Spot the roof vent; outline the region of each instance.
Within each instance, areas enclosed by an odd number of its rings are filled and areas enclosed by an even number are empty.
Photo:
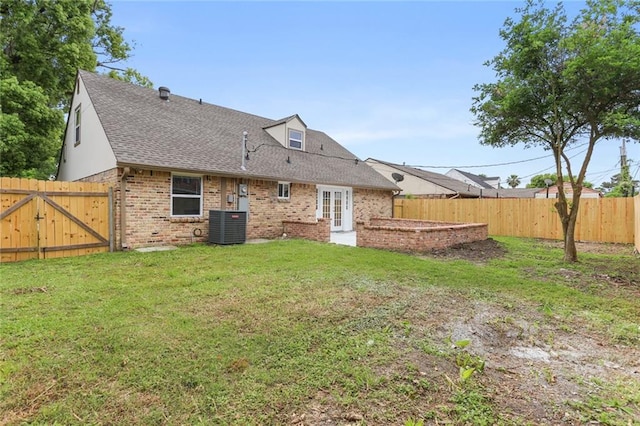
[[[170,92],[169,88],[165,87],[159,87],[159,95],[160,99],[167,100],[169,99]]]

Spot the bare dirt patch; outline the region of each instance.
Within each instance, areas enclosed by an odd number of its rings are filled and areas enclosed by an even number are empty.
[[[620,255],[633,253],[634,249],[632,245],[628,244],[604,243],[576,241],[576,246],[578,253],[613,254],[620,254]],[[539,243],[547,247],[562,249],[563,247],[563,242],[551,240],[540,240]]]
[[[481,408],[455,400],[457,395],[471,395],[477,390],[483,394],[486,403],[505,424],[577,425],[588,424],[640,424],[640,407],[633,403],[622,411],[617,405],[625,401],[612,401],[595,409],[605,421],[585,417],[585,408],[595,399],[600,403],[607,398],[607,385],[640,383],[640,346],[635,342],[620,342],[582,323],[581,319],[559,317],[544,311],[543,307],[515,300],[491,301],[466,297],[463,292],[439,288],[418,289],[404,287],[393,289],[395,296],[386,302],[405,307],[393,327],[393,344],[398,355],[393,362],[377,368],[376,373],[383,378],[383,385],[372,390],[346,411],[330,390],[323,391],[310,401],[305,412],[299,412],[288,418],[289,424],[308,425],[404,424],[407,419],[424,420],[424,425],[461,424],[459,409],[466,410],[472,420],[463,424],[483,424]],[[558,268],[554,273],[540,278],[594,290],[601,294],[614,296],[638,294],[639,263],[625,260],[618,264],[599,260],[582,269]],[[464,244],[419,255],[441,259],[462,259],[480,263],[505,256],[507,252],[497,241],[488,240]],[[456,358],[461,351],[485,362],[484,371],[473,374],[470,387],[461,382]],[[629,245],[579,243],[579,253],[629,254]],[[383,398],[385,388],[406,389],[406,401],[395,401],[392,408]],[[356,310],[365,312],[380,308],[381,299],[362,297]],[[462,350],[453,343],[469,339],[470,345]],[[560,248],[556,243],[544,242],[539,243]],[[637,384],[629,389],[640,389]]]
[[[492,259],[499,258],[505,255],[507,251],[495,240],[488,238],[489,239],[478,241],[458,244],[442,249],[433,250],[424,254],[424,256],[442,259],[457,259],[466,260],[477,263],[485,262]]]
[[[382,385],[372,388],[359,402],[346,409],[329,390],[320,392],[308,404],[305,411],[295,413],[286,420],[292,425],[371,425],[402,424],[409,419],[423,419],[425,425],[461,424],[455,410],[468,408],[454,401],[456,394],[463,395],[477,389],[485,396],[487,404],[501,411],[492,413],[506,424],[575,425],[603,423],[585,421],[580,407],[589,403],[591,396],[604,397],[602,383],[627,383],[640,381],[640,348],[633,345],[611,344],[609,337],[576,328],[564,327],[561,319],[546,318],[535,306],[506,307],[500,304],[469,300],[451,293],[438,291],[415,292],[406,289],[400,290],[408,306],[400,323],[395,326],[393,340],[398,356],[393,362],[377,368],[376,372],[383,380]],[[485,362],[484,371],[474,374],[468,385],[461,382],[456,357],[461,351],[452,343],[460,340],[470,340],[470,345],[463,351]],[[384,389],[406,389],[406,400],[395,400],[392,407],[384,398]],[[640,407],[635,407],[631,413],[621,415],[625,422],[640,418]],[[465,424],[485,424],[479,417]],[[616,412],[615,406],[606,408]]]

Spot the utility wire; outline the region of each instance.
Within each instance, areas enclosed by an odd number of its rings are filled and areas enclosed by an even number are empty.
[[[476,165],[454,166],[444,166],[422,165],[405,165],[406,167],[421,168],[447,168],[451,169],[478,168],[482,168],[495,167],[507,165],[517,164],[534,161],[551,157],[553,157],[553,154],[548,154],[546,155],[529,159],[500,163],[491,164],[483,165]],[[564,151],[568,151],[580,148],[588,144],[586,141],[585,143],[568,148]],[[586,151],[584,149],[581,153]]]
[[[484,168],[501,166],[508,165],[516,164],[533,161],[549,157],[549,154],[544,156],[538,157],[530,159],[510,162],[490,164],[486,165],[475,165],[453,166],[442,166],[420,165],[406,165],[406,167],[421,168],[447,168],[451,169],[451,168],[455,169],[472,168]]]

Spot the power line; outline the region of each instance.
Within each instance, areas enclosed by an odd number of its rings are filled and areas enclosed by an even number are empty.
[[[532,174],[521,177],[523,178],[527,178],[539,175],[551,169],[555,168],[555,164],[551,166],[546,168],[540,171],[532,173]],[[583,150],[568,158],[572,159],[581,154],[585,152],[586,152],[587,148]],[[583,146],[587,144],[588,143],[583,144],[575,147],[576,149]]]
[[[406,167],[421,168],[436,168],[434,169],[443,168],[455,169],[472,168],[482,168],[497,167],[501,166],[517,164],[534,161],[551,157],[553,157],[553,154],[548,154],[546,155],[529,159],[500,163],[481,165],[448,166],[419,165],[406,165]],[[568,148],[564,151],[568,151],[580,148],[588,144],[588,142]],[[587,151],[585,150],[580,153]]]
[[[488,165],[475,165],[453,166],[441,166],[419,165],[406,165],[407,167],[420,168],[447,168],[451,169],[452,168],[456,169],[469,168],[481,168],[496,167],[500,166],[516,164],[533,161],[549,157],[549,154],[544,156],[538,157],[530,159],[510,162],[490,164]]]

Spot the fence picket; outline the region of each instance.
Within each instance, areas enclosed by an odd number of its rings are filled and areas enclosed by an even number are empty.
[[[38,258],[65,257],[107,251],[111,248],[109,240],[111,235],[109,213],[109,185],[100,183],[64,182],[0,177],[0,262],[7,262]]]
[[[563,236],[561,223],[554,205],[556,199],[486,199],[395,199],[394,204],[394,217],[398,218],[473,223],[488,223],[490,235],[540,238],[561,240]],[[576,227],[576,240],[583,241],[622,243],[634,243],[634,234],[636,246],[640,246],[640,212],[640,195],[635,200],[635,219],[634,217],[634,198],[601,198],[595,199],[581,198]]]

